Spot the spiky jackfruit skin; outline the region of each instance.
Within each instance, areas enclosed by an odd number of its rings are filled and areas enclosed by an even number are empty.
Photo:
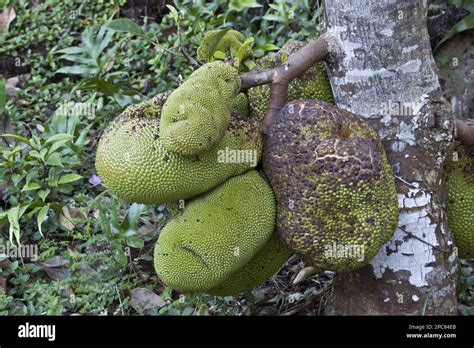
[[[269,239],[275,227],[275,203],[272,190],[256,170],[231,178],[210,192],[193,200],[188,203],[182,213],[170,221],[162,230],[155,247],[154,260],[155,269],[161,280],[168,286],[181,292],[205,292],[216,287],[249,262],[266,243]]]
[[[445,168],[445,174],[448,198],[447,203],[447,207],[448,223],[453,235],[455,243],[458,248],[458,254],[460,258],[466,259],[470,259],[474,258],[474,149],[456,142],[447,158]]]
[[[240,80],[237,70],[224,62],[217,61],[204,65],[191,74],[189,78],[180,86],[172,92],[163,106],[160,126],[162,143],[171,152],[187,156],[199,155],[207,151],[220,141],[229,124],[233,103],[240,89]]]
[[[271,277],[281,268],[291,255],[292,253],[279,239],[275,232],[267,242],[256,254],[249,262],[225,280],[218,286],[206,292],[210,294],[220,296],[234,295],[240,293],[248,291],[259,285]]]
[[[245,93],[239,93],[234,101],[233,107],[232,110],[236,112],[238,112],[246,116],[249,116],[249,110],[248,99]]]
[[[160,113],[167,96],[159,95],[152,99],[137,105],[130,106],[110,124],[100,139],[96,156],[96,168],[105,185],[115,194],[126,201],[147,204],[156,204],[169,203],[184,199],[188,199],[208,191],[233,176],[238,175],[252,169],[248,163],[220,163],[218,159],[220,150],[231,149],[247,149],[256,151],[257,161],[261,157],[263,142],[259,132],[257,123],[237,113],[232,113],[231,122],[220,142],[209,151],[201,155],[189,157],[170,152],[163,145],[160,138]]]
[[[290,101],[297,99],[312,99],[321,100],[333,104],[334,102],[331,87],[323,63],[317,63],[302,75],[291,82],[288,87],[288,96],[287,100]],[[250,109],[250,116],[259,121],[263,120],[268,106],[268,101],[270,94],[270,89],[269,84],[252,88],[247,91]],[[264,57],[257,61],[257,66],[262,69],[274,68],[283,64],[290,55],[306,45],[302,42],[298,41],[291,41],[283,46],[278,52]]]
[[[239,32],[234,30],[228,30],[222,37],[222,29],[214,30],[206,32],[197,50],[197,60],[202,63],[215,61],[214,54],[217,51],[223,52],[226,58],[235,58],[237,52],[245,41],[245,36]],[[247,48],[243,56],[245,58],[252,58],[253,54],[250,48]]]
[[[398,204],[393,175],[381,142],[374,130],[364,121],[355,115],[320,101],[308,100],[296,100],[286,104],[270,127],[263,157],[263,168],[275,193],[277,201],[277,227],[280,238],[290,249],[306,258],[318,269],[342,272],[351,271],[367,264],[375,255],[383,244],[392,236],[398,220]]]

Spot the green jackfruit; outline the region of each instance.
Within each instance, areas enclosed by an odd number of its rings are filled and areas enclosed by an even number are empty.
[[[290,249],[306,258],[318,269],[342,272],[353,270],[368,264],[383,244],[389,240],[395,229],[398,219],[398,202],[393,175],[381,142],[376,133],[365,121],[353,114],[320,101],[310,100],[296,100],[286,104],[270,126],[263,157],[263,168],[275,193],[277,201],[277,227],[280,238]]]
[[[237,59],[243,62],[246,60],[253,60],[253,53],[249,44],[245,44],[246,40],[245,36],[237,31],[226,29],[219,29],[217,30],[213,30],[206,32],[197,50],[197,60],[202,63],[206,63],[214,61],[216,52],[221,52],[224,56],[220,58]]]
[[[458,254],[460,258],[469,259],[474,258],[474,149],[471,149],[459,143],[455,143],[446,161],[445,172],[448,198],[447,207],[448,222],[454,238],[455,243],[458,248]]]
[[[297,99],[312,99],[321,100],[333,104],[333,98],[332,91],[323,63],[317,63],[302,75],[291,82],[288,88],[288,96],[287,100],[290,101]],[[247,94],[249,99],[250,111],[250,116],[259,121],[263,120],[267,109],[270,92],[270,88],[267,84],[248,89]],[[276,53],[264,57],[257,61],[257,66],[262,69],[274,68],[285,63],[286,59],[293,53],[306,45],[302,42],[298,41],[291,41],[286,44]]]
[[[234,101],[233,107],[232,110],[236,112],[238,112],[246,116],[249,116],[249,110],[248,99],[245,93],[239,93]]]
[[[188,199],[208,191],[233,176],[246,172],[252,168],[252,164],[247,161],[220,161],[219,157],[229,149],[249,150],[254,157],[254,163],[259,162],[263,145],[257,123],[237,113],[232,114],[231,122],[220,142],[205,154],[189,157],[169,152],[162,144],[159,131],[161,109],[166,99],[166,95],[158,95],[152,99],[137,105],[130,106],[109,125],[100,140],[96,156],[96,168],[106,186],[119,197],[130,202],[149,204],[171,203],[183,199]]]
[[[160,137],[165,148],[174,153],[189,156],[199,155],[209,150],[221,140],[229,124],[233,103],[240,89],[240,80],[237,70],[224,62],[218,61],[204,65],[194,72],[190,76],[181,86],[172,92],[163,106],[160,128]]]
[[[189,202],[181,214],[170,221],[162,230],[155,247],[154,262],[156,271],[163,282],[168,286],[181,292],[205,292],[218,286],[247,264],[269,240],[275,227],[275,203],[272,191],[257,171],[251,171],[242,175],[231,178],[210,192]]]
[[[207,293],[220,296],[226,296],[236,294],[250,290],[262,283],[274,275],[283,265],[288,259],[292,253],[279,239],[276,233],[274,232],[268,241],[256,254],[249,262],[225,280],[219,286],[207,291]]]

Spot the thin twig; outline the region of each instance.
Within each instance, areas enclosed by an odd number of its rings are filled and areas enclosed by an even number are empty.
[[[192,57],[187,50],[185,46],[181,44],[181,53],[184,55],[188,62],[193,68],[194,69],[198,69],[201,65],[194,59]]]
[[[414,238],[423,243],[433,248],[444,253],[446,253],[450,252],[450,250],[442,249],[436,246],[431,244],[410,232],[406,231],[403,227],[399,226],[398,228],[403,232],[410,236],[410,237]]]

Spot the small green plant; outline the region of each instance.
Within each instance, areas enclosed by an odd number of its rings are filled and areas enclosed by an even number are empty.
[[[470,0],[449,0],[449,4],[456,7],[460,9],[466,10],[469,14],[454,25],[443,37],[438,43],[434,50],[436,50],[443,45],[446,41],[450,40],[453,36],[461,32],[474,28],[474,3]]]
[[[87,142],[86,136],[90,127],[86,128],[79,132],[77,128],[79,121],[77,117],[65,117],[59,113],[52,117],[50,124],[42,134],[33,134],[29,139],[15,134],[4,134],[0,135],[4,139],[8,139],[9,145],[2,148],[0,163],[0,176],[6,179],[6,188],[4,194],[8,199],[9,209],[0,212],[0,223],[9,222],[9,242],[20,244],[21,240],[20,227],[20,220],[29,221],[36,215],[38,233],[42,236],[42,225],[51,209],[58,215],[62,214],[61,196],[71,193],[82,178],[77,172],[83,162],[83,149]]]
[[[101,207],[100,212],[100,217],[103,231],[107,239],[111,244],[115,260],[123,267],[125,267],[127,263],[127,254],[124,250],[124,247],[128,247],[141,249],[144,245],[144,240],[137,235],[137,232],[141,214],[145,211],[146,207],[145,205],[137,204],[132,204],[122,222],[119,222],[119,220],[116,209],[105,209],[105,207]]]
[[[116,77],[128,76],[127,71],[111,71],[113,67],[117,50],[117,44],[108,48],[113,39],[114,31],[108,29],[108,26],[102,24],[97,31],[92,27],[87,27],[81,35],[82,42],[79,46],[75,46],[62,49],[56,52],[62,54],[60,58],[74,63],[76,65],[62,67],[55,72],[57,73],[68,74],[81,76],[85,79],[75,86],[72,92],[76,89],[97,91],[108,97],[111,97],[121,107],[125,107],[133,102],[133,96],[138,93],[135,89],[131,88],[128,80],[116,81]]]

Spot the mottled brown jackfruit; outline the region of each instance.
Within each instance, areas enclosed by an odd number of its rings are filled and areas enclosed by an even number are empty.
[[[374,130],[362,119],[351,113],[334,107],[324,102],[311,100],[295,100],[287,104],[271,124],[264,152],[263,167],[276,196],[277,202],[277,226],[280,237],[290,249],[308,259],[317,269],[343,272],[353,270],[368,264],[380,248],[393,234],[398,218],[398,204],[393,175],[381,142]]]

